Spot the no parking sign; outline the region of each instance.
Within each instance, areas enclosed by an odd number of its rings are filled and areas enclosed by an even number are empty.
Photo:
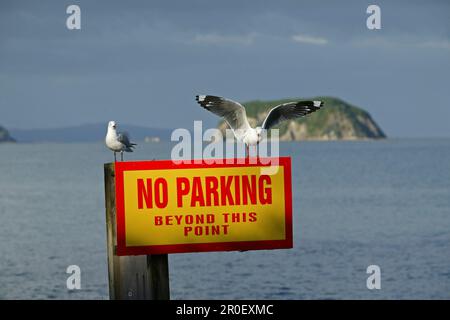
[[[268,161],[254,163],[210,164],[201,163],[179,164],[169,161],[116,162],[115,166],[116,180],[117,231],[117,255],[157,254],[189,252],[292,248],[292,205],[291,182],[291,163],[289,157],[281,157],[272,162]],[[277,167],[268,175],[263,169],[268,166],[274,166],[275,162]]]

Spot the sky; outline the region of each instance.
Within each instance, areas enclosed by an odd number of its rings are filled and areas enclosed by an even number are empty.
[[[126,1],[46,1],[0,0],[0,124],[8,128],[51,128],[110,121],[161,128],[193,128],[193,120],[204,120],[204,127],[214,127],[219,119],[198,106],[195,101],[195,94],[214,94],[242,102],[252,100],[279,99],[293,97],[334,96],[367,110],[389,137],[450,137],[450,1],[287,1],[204,0]],[[81,30],[69,30],[66,26],[66,8],[73,3],[81,7]],[[377,4],[381,10],[381,30],[369,30],[366,25],[369,4]]]

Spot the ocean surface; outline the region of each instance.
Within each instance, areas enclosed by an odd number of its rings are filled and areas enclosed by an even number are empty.
[[[294,248],[287,250],[175,254],[169,255],[171,299],[450,299],[450,139],[404,140],[367,142],[316,142],[282,143],[281,153],[292,157],[293,183]],[[100,143],[86,144],[0,144],[0,299],[108,299],[103,172],[103,163],[112,161],[112,154]],[[171,147],[170,143],[140,144],[136,153],[126,155],[128,160],[169,159]],[[73,264],[81,267],[81,290],[69,291],[66,287],[66,267]],[[367,290],[368,265],[378,265],[381,270],[381,290]]]

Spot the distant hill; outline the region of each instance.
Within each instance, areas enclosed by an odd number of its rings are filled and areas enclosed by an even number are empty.
[[[15,142],[15,139],[12,138],[9,133],[4,127],[0,126],[0,143],[3,142]]]
[[[18,142],[89,142],[103,141],[106,134],[107,127],[107,123],[99,123],[97,124],[89,124],[62,128],[40,129],[11,129],[11,133]],[[169,141],[172,130],[170,129],[149,128],[140,126],[121,124],[119,124],[119,131],[128,131],[132,140],[141,141],[147,138],[152,138],[157,137],[162,141]]]
[[[347,140],[370,139],[381,139],[386,138],[385,134],[367,111],[352,105],[340,99],[332,97],[316,97],[312,98],[293,98],[280,100],[266,101],[250,101],[243,104],[246,108],[248,119],[252,126],[261,125],[270,109],[277,105],[290,101],[307,100],[323,100],[325,106],[321,109],[305,117],[298,119],[281,123],[278,127],[280,130],[280,140],[288,141],[297,140]],[[218,127],[222,130],[227,129],[227,123],[221,122]]]

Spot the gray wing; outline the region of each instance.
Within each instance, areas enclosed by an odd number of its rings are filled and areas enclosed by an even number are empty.
[[[233,130],[237,137],[240,138],[245,131],[250,128],[250,126],[246,114],[245,108],[240,104],[231,100],[216,96],[208,95],[197,95],[196,98],[197,102],[204,108],[213,113],[223,118]]]
[[[118,141],[122,143],[125,147],[124,151],[130,152],[134,152],[132,148],[134,148],[136,144],[130,142],[128,133],[127,132],[123,132],[118,134]]]
[[[324,104],[322,101],[301,101],[297,102],[291,102],[282,104],[275,107],[270,111],[263,123],[262,128],[264,129],[268,129],[278,124],[283,121],[301,117],[305,116],[320,109]]]

